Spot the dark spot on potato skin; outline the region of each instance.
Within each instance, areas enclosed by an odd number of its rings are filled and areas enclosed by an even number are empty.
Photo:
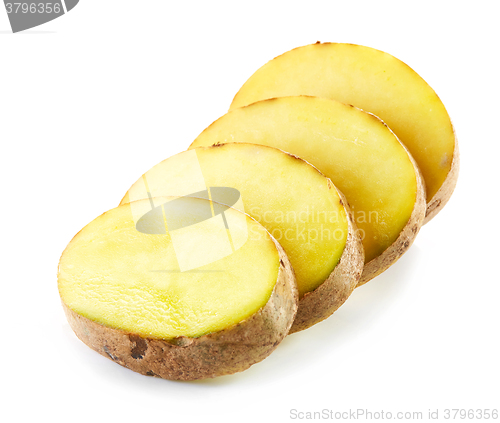
[[[280,259],[280,264],[283,268],[284,266],[284,261],[283,263],[282,259]]]
[[[132,344],[136,344],[132,347],[131,352],[131,356],[135,359],[142,359],[144,356],[148,347],[147,342],[147,341],[139,336],[135,335],[129,335],[129,338]]]
[[[410,242],[408,240],[406,240],[403,245],[406,250],[409,246],[410,244]]]
[[[112,354],[111,353],[106,345],[103,348],[103,349],[108,356],[114,361],[115,361],[119,358],[117,357]]]
[[[438,208],[441,204],[441,200],[437,200],[437,201],[431,203],[428,207],[426,213],[426,215],[428,215]]]

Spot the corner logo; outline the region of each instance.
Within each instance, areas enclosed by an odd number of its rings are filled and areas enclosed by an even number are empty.
[[[22,31],[41,25],[57,18],[72,10],[78,4],[79,0],[56,0],[18,1],[4,0],[5,6],[9,19],[12,30],[14,33]]]

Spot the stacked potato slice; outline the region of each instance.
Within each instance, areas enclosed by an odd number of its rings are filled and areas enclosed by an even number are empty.
[[[352,209],[362,235],[366,262],[360,283],[364,283],[386,269],[407,250],[415,237],[425,216],[425,188],[417,167],[411,156],[395,135],[380,119],[359,109],[328,99],[301,96],[279,98],[260,102],[230,112],[215,122],[196,139],[191,147],[205,146],[230,141],[268,145],[296,154],[314,165],[327,176],[346,197]]]
[[[393,130],[415,159],[425,180],[427,192],[427,222],[436,215],[448,201],[455,187],[458,175],[459,158],[458,147],[453,127],[445,107],[434,91],[419,75],[403,62],[388,54],[378,50],[358,45],[337,43],[318,43],[294,49],[272,60],[262,67],[247,81],[236,95],[231,106],[231,110],[265,99],[287,96],[306,95],[328,98],[358,107],[379,117]]]
[[[290,51],[263,66],[243,86],[234,99],[231,110],[205,130],[186,151],[161,162],[139,178],[126,193],[119,206],[98,217],[75,236],[62,255],[58,273],[59,289],[68,321],[79,338],[96,351],[139,373],[177,380],[192,380],[239,372],[268,356],[287,334],[303,330],[327,318],[345,302],[354,289],[387,269],[409,248],[423,223],[437,214],[451,196],[458,174],[458,149],[450,119],[435,92],[410,68],[385,52],[348,44],[315,44]]]

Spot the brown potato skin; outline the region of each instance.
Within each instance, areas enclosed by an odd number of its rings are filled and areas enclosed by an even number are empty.
[[[227,375],[242,371],[267,357],[289,332],[297,311],[298,295],[294,273],[290,263],[282,247],[273,239],[280,255],[280,265],[277,282],[269,300],[264,307],[247,319],[222,331],[212,333],[196,338],[180,337],[170,340],[149,338],[105,326],[92,321],[76,313],[63,303],[63,307],[70,325],[78,338],[95,351],[121,365],[141,374],[167,379],[188,381]]]
[[[457,137],[455,133],[455,141],[454,150],[451,168],[445,180],[440,188],[427,205],[426,217],[423,223],[425,225],[436,216],[447,203],[453,193],[457,183],[460,164],[460,157]]]
[[[350,209],[344,196],[341,192],[337,190],[345,209],[348,222],[348,232],[346,244],[342,255],[335,269],[323,283],[313,291],[305,294],[299,301],[299,306],[296,318],[289,333],[291,334],[308,328],[332,315],[347,299],[356,287],[361,277],[364,265],[364,251],[361,238]],[[334,187],[332,182],[331,186]]]
[[[417,190],[415,204],[411,215],[407,223],[394,243],[383,252],[383,253],[366,264],[358,284],[358,287],[366,283],[386,270],[400,258],[411,246],[424,222],[427,208],[425,184],[421,173],[417,164],[406,147],[401,143],[407,152],[415,170],[417,185]]]

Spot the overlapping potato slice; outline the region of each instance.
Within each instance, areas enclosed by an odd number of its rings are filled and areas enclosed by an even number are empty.
[[[297,309],[298,294],[292,268],[282,248],[261,225],[244,213],[203,199],[185,197],[181,198],[153,198],[126,204],[103,214],[80,231],[64,251],[59,264],[58,284],[65,311],[71,326],[79,338],[96,351],[122,365],[140,373],[178,380],[189,380],[228,374],[243,370],[268,356],[289,331]]]
[[[294,49],[270,61],[255,72],[236,94],[231,106],[231,110],[262,100],[276,97],[306,95],[329,98],[353,105],[378,116],[393,130],[409,150],[420,167],[427,189],[427,211],[426,222],[436,215],[448,201],[454,189],[458,175],[459,157],[455,134],[448,114],[442,102],[433,90],[419,75],[403,62],[388,54],[378,50],[358,45],[337,43],[317,43]]]
[[[122,203],[159,195],[206,196],[215,201],[233,206],[249,214],[262,224],[283,246],[295,271],[300,296],[299,311],[291,332],[303,329],[329,316],[345,301],[357,284],[362,271],[363,257],[361,241],[343,200],[331,181],[311,165],[296,157],[274,148],[249,144],[228,144],[216,147],[201,148],[184,152],[163,161],[144,174],[129,190]],[[232,187],[242,196],[235,196],[219,190]],[[254,266],[260,266],[258,259]]]
[[[353,107],[328,99],[302,96],[266,100],[229,112],[211,125],[192,143],[191,148],[222,143],[252,143],[272,146],[294,154],[313,164],[329,178],[347,198],[358,226],[362,233],[366,264],[360,283],[366,282],[386,269],[400,257],[411,245],[422,223],[425,213],[425,191],[418,171],[412,158],[390,129],[379,118]]]

